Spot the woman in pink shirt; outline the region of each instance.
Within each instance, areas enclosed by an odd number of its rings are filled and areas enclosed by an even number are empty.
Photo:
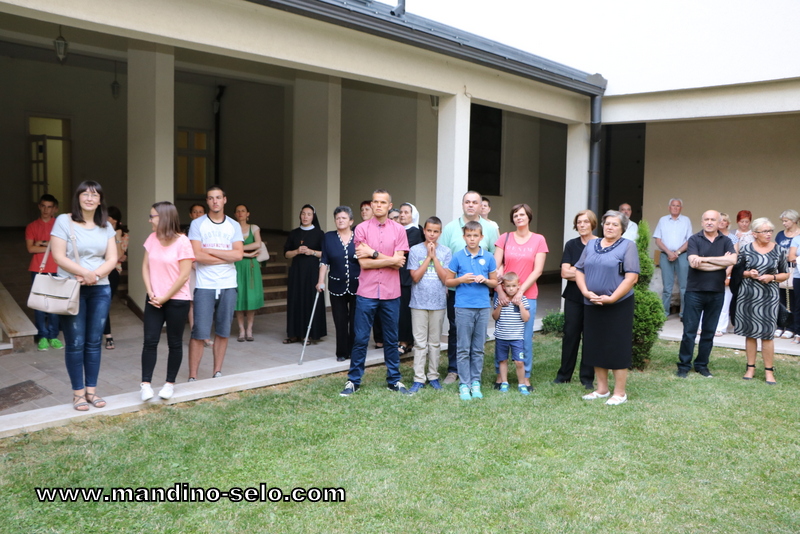
[[[508,298],[499,283],[496,289],[501,307],[511,302],[519,305],[523,294],[529,301],[531,319],[525,323],[524,343],[525,361],[525,377],[518,377],[519,383],[530,386],[530,378],[533,360],[533,352],[532,341],[538,291],[537,281],[543,271],[546,255],[549,251],[544,237],[531,231],[529,225],[532,219],[532,209],[526,204],[517,204],[511,209],[510,218],[517,230],[500,235],[495,245],[495,258],[498,268],[498,279],[506,272],[516,272],[521,283],[520,289],[512,299]],[[499,382],[495,385],[499,390]]]
[[[144,336],[142,355],[142,372],[141,397],[144,402],[154,397],[151,381],[157,358],[157,351],[162,325],[166,322],[167,341],[169,350],[166,382],[158,396],[166,400],[173,395],[175,381],[182,362],[183,350],[183,335],[191,300],[188,281],[194,258],[192,246],[187,236],[181,233],[178,211],[173,204],[165,201],[152,204],[149,217],[153,232],[144,243],[145,252],[142,271],[148,299],[145,305],[143,322]]]

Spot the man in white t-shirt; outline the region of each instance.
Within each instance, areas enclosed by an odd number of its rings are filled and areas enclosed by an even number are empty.
[[[631,220],[632,210],[631,204],[624,203],[619,206],[619,211],[626,216],[629,220],[627,228],[622,237],[630,240],[636,242],[638,235],[638,225]]]
[[[221,370],[226,352],[237,295],[237,278],[234,263],[241,260],[243,256],[243,238],[240,224],[224,214],[223,209],[227,201],[224,191],[218,186],[212,186],[207,192],[208,214],[193,220],[190,227],[188,236],[191,242],[196,260],[196,283],[194,295],[194,320],[189,347],[189,382],[196,380],[199,367],[203,355],[204,341],[210,337],[212,323],[215,323],[215,340],[213,346],[213,378],[222,377]]]

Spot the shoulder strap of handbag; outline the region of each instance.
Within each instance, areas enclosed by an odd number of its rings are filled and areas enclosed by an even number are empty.
[[[72,243],[73,247],[73,252],[74,258],[76,263],[80,263],[80,258],[78,250],[76,238],[73,221],[70,218],[70,234],[69,238]],[[42,273],[46,265],[50,252],[51,240],[49,240],[42,262],[41,261],[39,272]]]

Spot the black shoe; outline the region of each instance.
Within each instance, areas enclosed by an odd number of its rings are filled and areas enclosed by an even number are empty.
[[[557,378],[553,380],[553,383],[556,384],[570,383],[572,381],[568,380],[566,380]]]
[[[687,378],[688,376],[688,371],[684,370],[679,370],[676,372],[676,376],[680,378]]]
[[[339,356],[338,358],[337,356],[337,362],[343,362],[343,361],[347,360],[347,358]]]
[[[502,383],[495,382],[493,385],[493,389],[496,390],[500,390],[502,385]]]
[[[588,390],[594,390],[594,386],[593,383],[582,383],[583,387]]]
[[[695,369],[695,372],[699,373],[701,375],[706,378],[712,378],[713,376],[710,371],[706,368],[702,368],[698,369]]]

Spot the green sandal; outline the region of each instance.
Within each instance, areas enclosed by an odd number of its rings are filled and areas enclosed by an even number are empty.
[[[95,393],[90,393],[86,392],[86,400],[96,408],[101,408],[106,406],[106,401]]]
[[[84,412],[89,410],[89,404],[86,400],[86,397],[83,395],[73,395],[73,407],[75,410]]]

